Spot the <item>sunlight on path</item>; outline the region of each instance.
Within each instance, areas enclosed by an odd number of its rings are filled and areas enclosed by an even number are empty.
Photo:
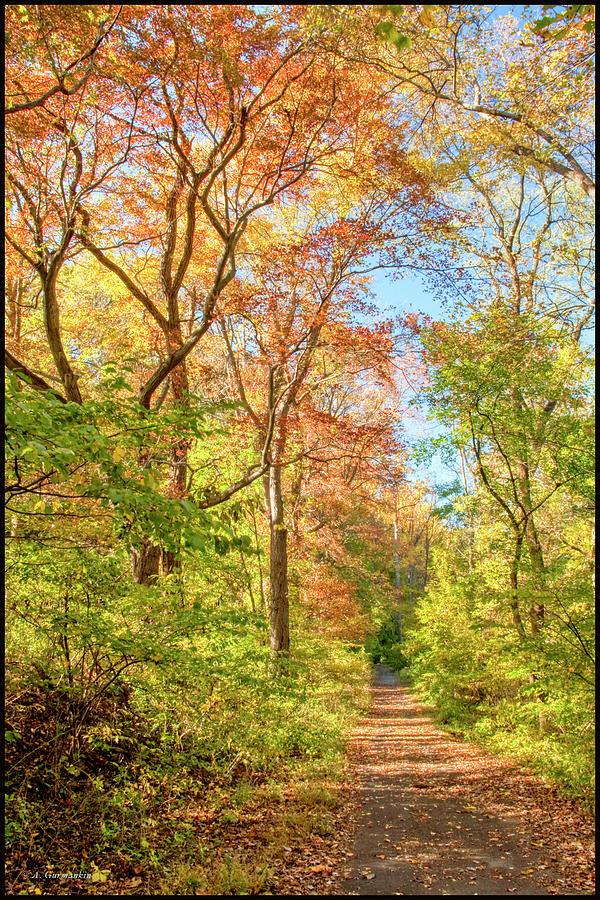
[[[560,874],[542,860],[542,850],[531,845],[539,835],[530,830],[517,785],[528,787],[532,777],[505,761],[491,757],[475,746],[455,740],[434,727],[408,691],[387,667],[375,666],[373,707],[352,738],[351,755],[360,784],[360,801],[362,809],[351,868],[342,887],[343,893],[364,895],[477,894],[587,894],[585,889],[566,888]]]

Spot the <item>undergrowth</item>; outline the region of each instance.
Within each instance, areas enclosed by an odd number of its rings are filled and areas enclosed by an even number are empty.
[[[422,601],[415,614],[405,617],[409,623],[405,641],[399,641],[393,617],[366,643],[372,662],[388,664],[403,682],[411,684],[439,726],[496,754],[512,759],[553,784],[564,796],[578,800],[584,809],[593,812],[595,796],[595,725],[590,685],[573,683],[567,691],[548,654],[537,653],[541,675],[532,682],[525,664],[512,646],[510,655],[488,637],[486,646],[474,628],[460,630],[460,617],[442,623],[434,598]]]
[[[310,834],[327,835],[344,778],[344,740],[367,700],[368,661],[363,653],[343,644],[298,635],[293,657],[278,678],[270,675],[268,653],[248,615],[245,630],[232,631],[224,648],[225,624],[189,629],[148,658],[120,673],[97,695],[86,693],[82,679],[64,679],[48,655],[46,671],[40,661],[25,679],[16,652],[8,660],[6,807],[9,893],[266,893],[286,848]]]

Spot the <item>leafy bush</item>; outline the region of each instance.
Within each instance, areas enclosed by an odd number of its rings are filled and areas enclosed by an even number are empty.
[[[482,575],[465,572],[448,551],[439,550],[434,575],[425,596],[418,602],[404,649],[410,661],[410,671],[424,699],[434,706],[439,722],[447,728],[479,741],[493,750],[513,756],[559,784],[567,794],[590,800],[594,783],[593,616],[586,582],[563,582],[559,598],[554,605],[548,590],[545,626],[539,634],[521,635],[515,632],[508,603],[495,599]]]

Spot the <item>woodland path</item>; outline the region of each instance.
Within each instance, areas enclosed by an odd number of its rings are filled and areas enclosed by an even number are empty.
[[[582,813],[573,802],[560,798],[543,781],[511,763],[492,756],[435,728],[407,688],[399,683],[391,669],[380,665],[375,667],[372,708],[355,733],[351,743],[350,757],[359,788],[354,807],[354,847],[349,829],[349,856],[344,880],[328,885],[325,893],[346,895],[501,894],[533,895],[554,894],[593,895],[593,820]]]

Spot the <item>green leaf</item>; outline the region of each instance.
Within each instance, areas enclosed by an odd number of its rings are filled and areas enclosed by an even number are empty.
[[[185,532],[184,537],[185,544],[192,549],[201,550],[205,549],[206,543],[205,538],[197,533],[191,532]]]
[[[397,32],[392,22],[385,21],[377,24],[375,28],[376,33],[383,39],[388,38],[391,31]]]
[[[112,458],[114,462],[118,464],[127,454],[127,451],[123,447],[119,446],[115,448],[112,454]]]
[[[398,51],[411,49],[411,40],[410,36],[406,35],[401,35],[396,32],[396,37],[390,36],[390,40],[396,47]]]

